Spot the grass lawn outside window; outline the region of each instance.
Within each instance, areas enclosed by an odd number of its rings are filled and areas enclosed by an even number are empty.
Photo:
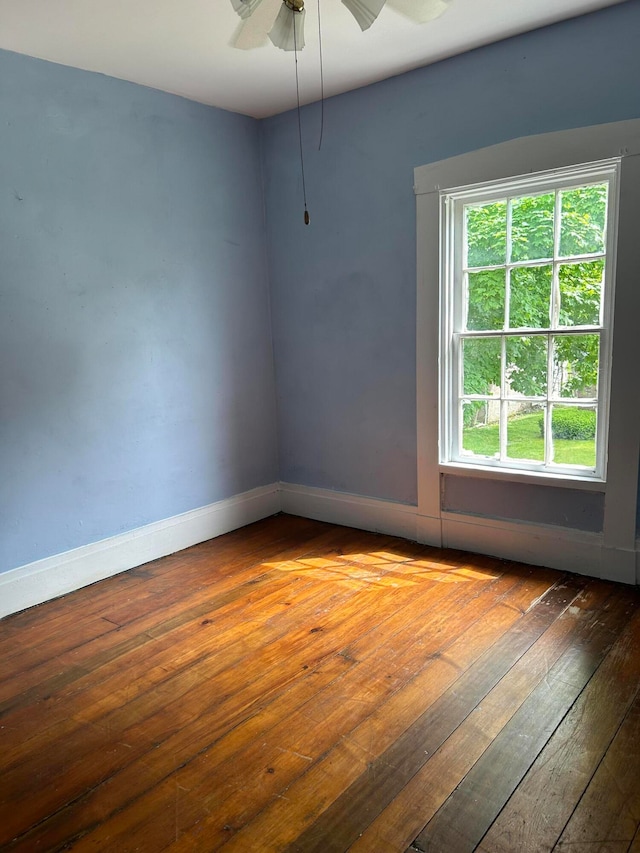
[[[507,446],[509,456],[516,459],[544,460],[545,444],[540,425],[542,415],[539,411],[515,416],[508,420],[508,441]],[[593,439],[582,440],[554,438],[554,461],[560,464],[593,467],[595,463],[595,443]],[[466,427],[463,431],[463,444],[465,451],[471,454],[493,458],[499,445],[499,423]]]

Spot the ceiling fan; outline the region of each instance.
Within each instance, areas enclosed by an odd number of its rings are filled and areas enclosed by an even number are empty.
[[[304,4],[305,0],[231,0],[232,6],[243,21],[232,43],[234,47],[247,50],[262,46],[267,43],[267,36],[275,46],[288,51],[299,50],[304,47],[304,20],[306,12]],[[342,0],[363,31],[372,25],[385,4],[417,23],[425,23],[441,15],[447,8],[451,0]]]

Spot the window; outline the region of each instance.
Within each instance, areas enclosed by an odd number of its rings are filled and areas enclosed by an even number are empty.
[[[442,239],[440,461],[604,480],[606,461],[617,183],[618,159],[449,191],[441,194]]]
[[[637,278],[640,267],[640,119],[635,119],[516,138],[415,167],[417,246],[416,333],[416,400],[418,505],[417,537],[426,543],[483,552],[632,583],[636,581],[640,395],[637,372],[640,361],[640,289]],[[582,334],[598,336],[598,368],[596,388],[573,387],[570,395],[555,395],[548,348],[553,339]],[[603,234],[597,251],[569,248],[560,243],[564,191],[606,185]],[[502,384],[502,345],[504,339],[505,386],[509,377],[506,344],[509,339],[538,337],[547,343],[547,389],[533,400],[519,399]],[[514,257],[514,200],[553,194],[554,245],[550,258]],[[560,316],[565,280],[559,277],[563,264],[603,260],[599,321],[570,326]],[[466,240],[464,206],[474,209],[502,200],[512,204],[503,229],[505,256],[498,264],[469,263],[462,251]],[[596,414],[595,467],[551,458],[559,441],[546,428],[556,406],[572,409],[592,408]],[[512,299],[512,270],[541,267],[551,265],[551,289],[547,326],[509,327],[507,299]],[[499,338],[500,342],[500,391],[482,396],[465,393],[460,356],[464,339]],[[465,273],[504,269],[505,316],[500,328],[468,328],[468,286]],[[509,415],[510,402],[537,404],[543,417],[545,459],[528,460],[509,457]],[[467,396],[470,402],[490,402],[500,410],[498,420],[492,424],[499,443],[489,453],[464,454],[462,403]],[[587,491],[601,496],[601,532],[567,521],[560,506],[566,506],[569,517],[579,518],[588,503]],[[558,514],[552,525],[544,520],[551,487],[558,490]],[[474,500],[455,500],[468,486]],[[491,500],[484,501],[483,481],[490,484]],[[455,494],[446,488],[455,480],[459,488]],[[568,372],[569,358],[560,363]]]

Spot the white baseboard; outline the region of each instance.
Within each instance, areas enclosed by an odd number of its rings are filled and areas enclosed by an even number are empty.
[[[435,547],[442,547],[442,522],[440,517],[433,517],[419,514],[416,516],[417,536],[417,541],[422,544],[431,545]]]
[[[628,584],[637,584],[636,567],[637,555],[635,549],[625,549],[621,547],[612,547],[603,545],[601,551],[601,564],[600,577],[610,580]]]
[[[604,547],[602,534],[586,532],[550,525],[541,525],[471,516],[454,513],[444,513],[438,518],[420,515],[417,507],[317,488],[280,483],[282,511],[314,519],[407,538],[437,547],[442,546],[475,552],[634,585],[640,577],[640,554]]]
[[[421,515],[415,506],[312,487],[283,483],[274,483],[134,530],[17,568],[0,575],[0,618],[241,527],[281,511],[300,516],[414,540],[422,543],[476,552],[630,584],[640,583],[640,539],[634,551],[605,548],[602,535],[546,525],[540,525],[445,513],[439,519]]]
[[[634,551],[605,547],[602,533],[594,533],[547,525],[541,525],[484,518],[453,513],[442,513],[443,546],[482,553],[536,565],[544,566],[626,584],[636,584],[636,555]]]
[[[506,559],[599,577],[601,576],[601,559],[602,535],[546,525],[538,525],[491,519],[454,513],[442,513],[443,546],[482,553]]]
[[[280,511],[280,491],[277,483],[254,489],[221,501],[123,533],[113,537],[34,562],[0,574],[0,617],[22,610],[127,570],[231,531]]]
[[[285,483],[281,483],[281,507],[283,512],[369,531],[394,535],[416,541],[417,537],[417,508],[414,506],[324,489]]]

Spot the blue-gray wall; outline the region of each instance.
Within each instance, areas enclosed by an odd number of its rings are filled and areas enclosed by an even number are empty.
[[[132,84],[0,51],[0,571],[192,509],[277,479],[274,385],[265,254],[259,122]]]
[[[303,109],[308,191],[312,225],[303,226],[295,115],[291,112],[261,123],[112,79],[0,51],[0,565],[1,571],[209,503],[278,479],[411,503],[416,502],[415,321],[415,205],[412,189],[413,167],[519,136],[640,116],[640,1],[630,1],[602,12],[495,45],[327,101],[323,150],[317,153],[318,105]],[[566,506],[577,526],[597,526],[597,507]],[[270,289],[277,386],[274,390],[267,272]],[[261,161],[263,165],[267,220],[264,227]]]
[[[295,153],[297,126],[294,112],[281,115],[263,122],[266,175],[267,225],[278,403],[281,480],[412,503],[416,502],[416,457],[415,322],[416,300],[414,167],[520,136],[640,117],[640,2],[632,0],[620,6],[505,41],[327,101],[322,150],[317,152],[318,105],[303,109],[307,193],[312,223],[303,225],[300,170]],[[578,519],[589,516],[589,530],[596,518],[578,508],[568,514]],[[528,500],[517,495],[525,517]],[[532,501],[544,501],[532,486]]]

